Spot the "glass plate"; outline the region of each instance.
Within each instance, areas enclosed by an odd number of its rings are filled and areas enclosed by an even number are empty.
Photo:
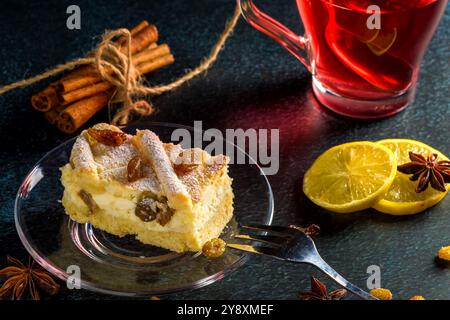
[[[215,259],[209,259],[198,253],[185,253],[181,254],[141,243],[132,236],[117,237],[95,228],[88,224],[79,224],[71,220],[65,213],[60,201],[63,191],[60,181],[60,167],[68,163],[71,150],[75,137],[51,150],[35,165],[26,177],[17,194],[15,206],[15,219],[17,231],[25,247],[35,260],[52,274],[64,280],[78,267],[80,271],[81,288],[103,293],[127,296],[145,296],[175,292],[202,287],[221,279],[247,261],[247,255],[231,249],[226,250],[224,255]],[[234,146],[235,153],[245,157],[246,164],[230,164],[230,175],[233,179],[234,201],[234,218],[228,225],[221,236],[226,241],[232,240],[233,234],[238,233],[238,224],[253,223],[271,224],[273,212],[273,196],[268,180],[256,163],[238,147]],[[163,142],[170,142],[172,134],[177,128],[185,129],[192,133],[202,133],[197,129],[168,123],[151,123],[123,129],[129,133],[134,133],[136,129],[149,129],[158,134]],[[222,140],[224,144],[231,145],[228,141]]]

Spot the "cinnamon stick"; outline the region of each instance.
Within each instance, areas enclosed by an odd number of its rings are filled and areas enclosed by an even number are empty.
[[[61,118],[59,118],[61,111],[66,107],[62,106],[58,106],[45,113],[45,117],[49,123],[53,125],[58,126],[59,120]]]
[[[174,59],[173,55],[169,54],[167,54],[154,60],[147,62],[142,63],[137,66],[137,68],[140,74],[145,74],[163,67],[173,63]]]
[[[104,92],[88,98],[81,100],[70,105],[61,112],[59,116],[60,120],[58,123],[58,128],[62,131],[66,133],[73,133],[79,128],[106,105],[107,105],[111,95],[110,93]]]
[[[103,81],[72,91],[67,92],[60,95],[60,100],[62,105],[67,105],[71,103],[97,94],[103,92],[107,91],[113,87],[110,83]]]
[[[59,82],[63,82],[77,77],[88,77],[89,74],[93,74],[94,70],[91,66],[82,66],[72,71],[68,74],[63,77],[58,81],[51,84],[46,88],[40,92],[32,96],[31,101],[32,106],[37,110],[42,112],[46,112],[57,106],[60,103],[58,95],[59,90],[58,86]]]
[[[146,20],[144,20],[142,21],[130,31],[131,36],[133,36],[140,32],[141,31],[146,27],[149,26],[149,22]],[[120,46],[121,45],[123,45],[126,41],[127,37],[124,35],[123,34],[116,42],[116,44]]]
[[[157,28],[153,25],[148,25],[141,30],[133,36],[132,36],[130,45],[131,53],[133,54],[137,52],[141,51],[147,47],[152,43],[156,42],[158,38],[158,33]],[[119,50],[124,53],[126,53],[127,47],[125,43],[119,45]]]
[[[88,86],[96,83],[102,81],[102,79],[97,73],[93,73],[88,75],[81,74],[81,75],[60,80],[57,85],[57,91],[62,92],[68,92]],[[149,25],[139,32],[132,38],[131,45],[131,54],[141,51],[157,40],[158,34],[155,26]],[[124,46],[120,46],[120,50],[125,54],[126,46],[122,45]]]
[[[67,78],[73,76],[77,76],[83,74],[96,73],[93,67],[89,65],[85,66],[83,66],[76,69],[71,72],[62,78]],[[136,26],[130,30],[130,33],[132,37],[139,33],[140,32],[146,27],[150,25],[148,21],[147,20],[143,20]],[[114,40],[114,45],[119,46],[123,45],[125,42],[127,38],[126,36],[121,36],[120,38],[115,41]],[[157,47],[156,43],[152,43],[148,46],[151,47]]]
[[[133,56],[132,61],[136,66],[137,70],[141,75],[157,69],[160,67],[173,63],[174,59],[166,57],[166,59],[162,61],[158,60],[156,63],[152,61],[170,54],[170,50],[167,44],[163,44],[153,48],[146,49]],[[60,87],[58,92],[63,92],[59,96],[59,100],[61,104],[66,105],[76,101],[111,89],[113,86],[109,83],[105,81],[101,81],[90,85],[85,86],[76,90],[64,90]],[[150,67],[151,62],[155,64],[154,66]]]
[[[91,66],[83,66],[72,71],[57,82],[52,84],[37,94],[32,96],[31,103],[35,109],[42,112],[46,112],[57,106],[59,102],[58,101],[57,93],[64,91],[69,92],[101,81],[101,79],[95,72],[94,68]],[[130,32],[132,36],[131,47],[132,53],[136,53],[147,47],[151,46],[154,47],[153,43],[158,39],[158,33],[156,27],[151,25],[146,21],[144,20],[134,27]],[[125,43],[126,37],[120,37],[115,43],[124,53],[126,48]]]
[[[164,55],[170,54],[170,49],[168,45],[166,44],[156,45],[155,47],[148,48],[132,56],[132,61],[134,65],[138,65],[144,62],[149,61],[150,61]]]
[[[100,81],[101,81],[101,77],[96,74],[92,74],[88,75],[82,75],[75,77],[70,77],[65,79],[61,79],[58,83],[55,84],[56,88],[56,91],[63,92],[68,92],[81,88],[92,85]]]
[[[58,96],[55,88],[51,86],[49,86],[42,91],[37,94],[32,96],[31,101],[32,106],[37,110],[43,112],[49,111],[49,110],[53,108],[59,104]]]
[[[92,66],[83,66],[71,72],[33,97],[32,100],[41,102],[45,100],[45,108],[33,105],[36,109],[46,111],[45,117],[50,123],[55,125],[62,131],[66,133],[73,133],[78,129],[106,105],[108,104],[113,94],[113,86],[109,83],[101,79]],[[143,21],[131,30],[132,40],[131,38],[130,49],[132,53],[132,62],[139,73],[144,74],[168,65],[174,62],[174,58],[171,54],[167,44],[157,45],[158,32],[155,26],[151,25],[146,21]],[[114,42],[122,53],[127,54],[126,37],[122,36]]]
[[[46,113],[46,117],[49,122],[57,125],[60,130],[66,133],[72,133],[77,130],[93,116],[109,103],[112,93],[110,89],[109,91],[99,92],[94,95],[75,102],[66,106],[61,106]],[[147,73],[168,65],[174,62],[174,57],[170,53],[159,57],[151,61],[140,64],[136,67],[142,74]],[[100,86],[108,87],[110,83],[102,82],[93,86],[99,86],[95,90],[99,90]],[[84,90],[94,90],[90,87],[88,88],[84,88]]]

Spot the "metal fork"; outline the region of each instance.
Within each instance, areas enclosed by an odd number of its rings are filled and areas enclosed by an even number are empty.
[[[313,265],[319,269],[337,283],[351,292],[363,299],[370,300],[377,300],[376,298],[351,283],[339,274],[321,258],[313,241],[310,237],[301,231],[294,228],[277,226],[257,225],[245,225],[240,228],[258,232],[264,232],[264,234],[257,234],[251,235],[243,234],[235,235],[235,238],[266,244],[270,246],[255,246],[244,244],[227,244],[228,247],[242,251],[270,256],[280,260]]]

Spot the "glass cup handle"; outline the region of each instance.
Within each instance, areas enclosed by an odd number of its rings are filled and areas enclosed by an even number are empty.
[[[237,0],[238,5],[245,20],[258,30],[264,33],[278,42],[306,66],[307,69],[310,70],[310,60],[307,51],[307,39],[302,36],[298,35],[282,24],[261,11],[256,7],[252,0]]]

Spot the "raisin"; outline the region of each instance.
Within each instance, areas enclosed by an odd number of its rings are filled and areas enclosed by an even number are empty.
[[[157,209],[156,202],[154,199],[147,197],[143,196],[138,202],[135,211],[136,216],[138,216],[142,221],[147,222],[155,220],[157,217]]]
[[[379,288],[375,288],[377,289],[372,289],[370,292],[371,295],[379,299],[380,300],[392,300],[393,296],[390,290],[389,289]]]
[[[225,241],[219,238],[213,238],[205,243],[202,248],[202,251],[204,255],[208,257],[215,258],[219,257],[224,253],[226,248],[226,244]]]
[[[445,246],[447,247],[442,247],[438,252],[438,257],[443,260],[450,261],[450,246]]]
[[[87,131],[90,136],[100,143],[108,146],[112,146],[114,147],[119,146],[125,142],[127,137],[126,134],[120,131],[115,131],[107,129],[100,130],[100,129],[89,128]]]
[[[202,163],[201,160],[197,159],[198,158],[198,154],[191,150],[189,151],[186,150],[181,152],[180,153],[175,160],[173,164],[173,167],[175,172],[178,176],[187,174],[192,171],[196,169]]]
[[[181,176],[187,174],[192,171],[194,170],[199,166],[196,164],[188,164],[182,163],[180,164],[174,164],[173,166],[174,170],[177,175],[177,176]]]
[[[158,214],[157,218],[157,222],[162,226],[165,226],[171,219],[174,213],[167,205],[165,210],[161,210]]]
[[[143,171],[142,160],[139,156],[135,156],[128,162],[127,169],[127,176],[128,182],[133,182],[138,180],[142,178],[143,176]]]
[[[414,295],[416,296],[412,296],[409,300],[425,300],[425,299],[424,297],[419,295]]]
[[[174,213],[172,209],[167,205],[167,199],[165,198],[159,199],[154,195],[146,191],[141,197],[136,206],[135,213],[142,221],[147,222],[156,220],[159,224],[163,226],[167,224],[171,219]]]
[[[166,197],[162,197],[158,198],[157,196],[150,192],[144,192],[141,196],[137,203],[135,210],[135,213],[142,221],[147,222],[156,220],[159,224],[163,226],[167,224],[171,219],[174,213],[172,209],[168,206]]]
[[[98,207],[93,198],[91,194],[86,191],[82,189],[78,192],[78,194],[79,196],[88,207],[91,213],[94,213],[98,208]]]

